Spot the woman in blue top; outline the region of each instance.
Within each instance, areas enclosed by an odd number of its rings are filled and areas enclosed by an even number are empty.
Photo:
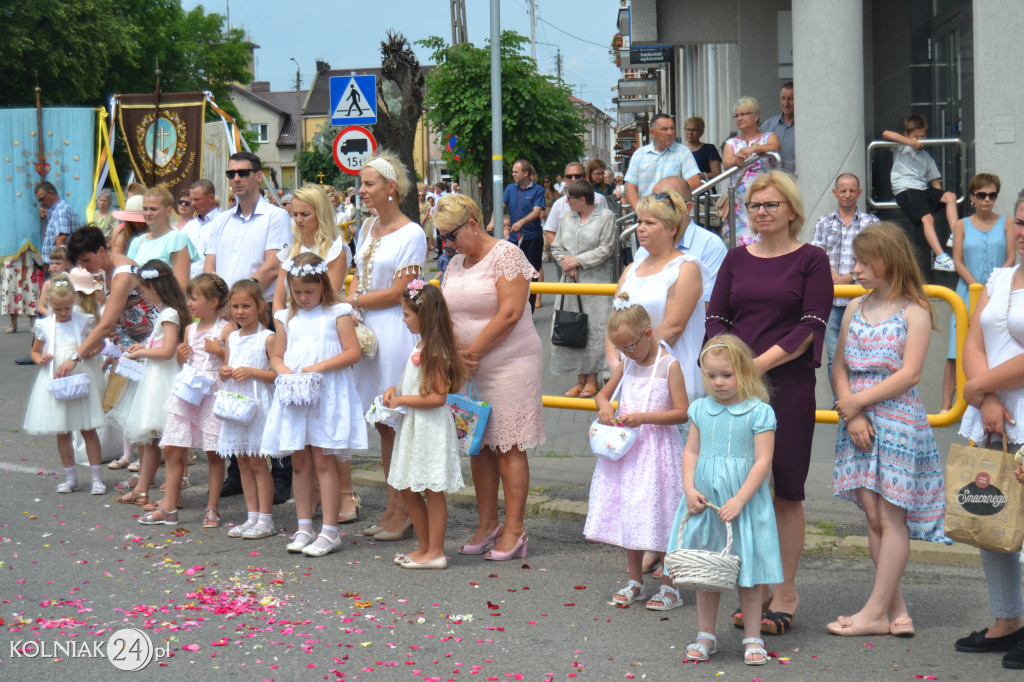
[[[142,211],[145,222],[149,228],[149,232],[131,241],[127,254],[128,258],[137,263],[144,263],[150,260],[160,260],[170,266],[181,290],[185,291],[189,282],[191,263],[199,260],[199,255],[194,245],[185,233],[172,228],[171,221],[175,216],[175,199],[165,186],[161,185],[146,191],[143,196]]]
[[[953,259],[959,278],[956,291],[969,310],[969,285],[976,283],[984,285],[995,268],[1012,266],[1016,259],[1011,221],[992,212],[1001,186],[999,176],[987,173],[979,173],[973,177],[969,184],[969,195],[975,210],[974,215],[957,221],[953,227]],[[941,410],[946,411],[950,409],[955,398],[955,360],[957,352],[955,319],[951,318],[947,359],[944,377]]]

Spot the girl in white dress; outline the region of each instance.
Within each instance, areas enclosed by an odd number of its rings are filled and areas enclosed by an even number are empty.
[[[92,315],[73,311],[76,293],[66,274],[56,274],[51,280],[49,304],[51,315],[36,322],[34,330],[35,338],[31,352],[32,360],[41,367],[29,398],[23,428],[31,434],[56,434],[58,449],[66,479],[57,486],[57,493],[71,493],[78,486],[72,442],[72,432],[80,431],[85,441],[92,479],[91,493],[95,495],[105,494],[106,488],[101,479],[101,448],[96,429],[104,425],[106,420],[102,407],[102,396],[104,383],[98,357],[79,361],[72,375],[84,374],[89,377],[89,390],[85,395],[69,400],[57,400],[49,389],[53,369],[69,358],[79,359],[75,350],[96,323]]]
[[[167,413],[163,406],[170,395],[179,366],[176,357],[177,347],[184,339],[184,326],[180,321],[191,319],[185,298],[170,267],[161,260],[150,260],[135,272],[139,282],[139,291],[148,304],[159,311],[152,330],[145,342],[130,345],[125,358],[144,361],[145,367],[141,381],[129,381],[114,407],[108,415],[108,419],[122,430],[126,438],[140,447],[140,469],[135,487],[116,499],[119,503],[143,506],[148,500],[148,491],[154,480],[160,461],[158,442],[166,425]]]
[[[272,396],[272,388],[276,375],[269,367],[275,336],[267,327],[266,305],[260,284],[254,278],[237,281],[232,287],[229,296],[232,319],[239,328],[228,336],[226,356],[220,370],[220,378],[225,381],[224,390],[254,398],[258,401],[257,413],[248,425],[235,421],[223,420],[216,452],[223,458],[237,456],[241,483],[247,509],[247,521],[228,530],[228,536],[249,539],[261,539],[277,533],[272,519],[274,484],[266,457],[261,454],[262,436]]]
[[[287,266],[290,295],[289,308],[274,315],[278,322],[270,367],[278,374],[276,394],[263,433],[262,451],[274,456],[292,455],[293,481],[299,527],[287,550],[316,557],[323,556],[337,549],[341,542],[337,524],[340,491],[335,458],[351,458],[351,450],[367,449],[366,427],[351,367],[361,358],[351,306],[339,302],[330,284],[327,264],[318,256],[308,253],[299,255]],[[324,525],[315,539],[312,532],[313,466],[320,486]],[[287,377],[294,374],[312,374],[321,377]]]
[[[453,493],[464,487],[454,420],[446,402],[448,393],[461,387],[469,376],[455,343],[455,336],[445,300],[439,290],[421,280],[415,280],[409,284],[402,303],[403,319],[410,332],[422,338],[408,359],[399,385],[389,387],[383,397],[383,405],[389,408],[406,407],[407,413],[398,424],[395,450],[387,483],[402,493],[420,545],[413,553],[396,555],[395,563],[407,569],[445,569],[447,564],[444,548],[447,513],[445,493]],[[420,495],[426,491],[426,504]]]
[[[215,451],[222,423],[213,414],[214,392],[220,388],[218,373],[224,356],[222,341],[230,330],[228,323],[219,314],[227,299],[228,290],[225,281],[214,273],[203,273],[192,279],[187,286],[189,318],[198,320],[186,326],[186,342],[178,346],[177,359],[188,365],[199,375],[213,381],[210,390],[196,406],[172,394],[164,405],[167,417],[160,445],[163,451],[166,480],[164,499],[143,508],[149,512],[139,518],[139,523],[145,525],[177,525],[183,479],[187,471],[186,459],[192,448],[206,451],[208,466],[208,501],[203,520],[203,529],[220,526],[219,505],[220,492],[225,472],[224,462]]]

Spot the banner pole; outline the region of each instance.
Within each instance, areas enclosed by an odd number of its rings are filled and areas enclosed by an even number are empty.
[[[152,154],[151,158],[153,170],[151,188],[156,187],[157,181],[157,145],[159,128],[160,108],[160,82],[162,73],[159,67],[159,61],[157,57],[155,74],[156,76],[155,101],[155,113],[153,129],[153,133]]]
[[[37,84],[35,90],[37,121],[37,164],[36,169],[39,176],[39,182],[46,179],[47,171],[44,154],[43,139],[42,113],[41,106],[41,89]],[[39,242],[41,250],[45,238],[46,220],[41,214],[40,219],[40,237]]]

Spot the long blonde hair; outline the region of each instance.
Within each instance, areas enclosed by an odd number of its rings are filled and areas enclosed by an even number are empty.
[[[755,398],[767,403],[770,398],[767,386],[755,367],[752,351],[740,338],[732,334],[722,334],[712,338],[706,342],[699,356],[703,381],[705,389],[708,393],[712,393],[703,365],[704,358],[708,356],[716,358],[728,357],[737,379],[737,393],[740,401]]]
[[[902,228],[894,222],[882,221],[863,228],[853,241],[853,250],[856,257],[863,262],[870,264],[878,277],[882,277],[890,283],[893,297],[905,297],[928,309],[931,315],[934,329],[934,312],[924,290],[924,280],[909,240]]]
[[[313,252],[322,258],[326,256],[331,246],[339,234],[335,219],[335,213],[327,193],[320,185],[308,184],[291,192],[293,201],[298,200],[311,206],[314,210],[317,221],[317,231],[314,238]],[[294,259],[302,250],[302,236],[293,219],[291,228],[292,236],[292,242],[288,249],[287,257]]]

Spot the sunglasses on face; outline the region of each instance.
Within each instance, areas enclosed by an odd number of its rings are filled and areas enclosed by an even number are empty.
[[[224,171],[228,179],[231,180],[235,178],[236,174],[242,178],[248,178],[253,171],[254,173],[253,169],[240,169],[236,170],[230,170]]]
[[[457,234],[459,230],[460,230],[468,224],[468,223],[464,223],[447,233],[439,233],[441,237],[444,242],[449,243],[454,243],[457,239]]]
[[[975,192],[974,195],[976,197],[983,200],[994,200],[998,197],[998,192]]]
[[[180,206],[191,206],[191,201],[182,199],[181,198],[178,202],[179,207]]]
[[[567,174],[564,176],[566,180],[570,180],[581,179],[584,177],[583,174]]]

